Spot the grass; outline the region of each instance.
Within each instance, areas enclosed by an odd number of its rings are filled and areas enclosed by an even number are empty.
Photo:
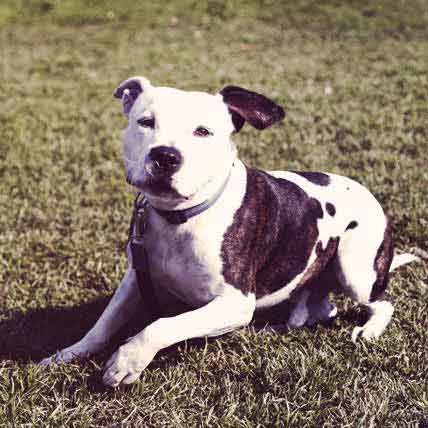
[[[111,392],[100,385],[100,372],[108,351],[92,360],[43,371],[32,363],[80,337],[96,319],[126,269],[124,249],[133,196],[125,181],[120,156],[120,131],[125,125],[118,102],[111,95],[116,84],[130,75],[143,74],[155,83],[190,89],[217,91],[227,84],[236,84],[267,94],[288,108],[285,124],[260,133],[247,127],[236,137],[242,158],[254,166],[280,169],[326,170],[354,177],[372,190],[392,217],[398,250],[428,249],[428,87],[427,62],[428,10],[425,1],[280,1],[240,2],[206,1],[130,2],[46,0],[12,2],[5,0],[0,7],[1,88],[0,139],[0,427],[8,427],[304,427],[428,427],[428,367],[427,264],[411,265],[393,274],[389,290],[397,306],[393,322],[379,342],[352,345],[349,334],[361,315],[348,300],[339,299],[341,315],[333,324],[284,334],[257,333],[250,327],[216,340],[189,342],[169,349],[157,357],[134,386]]]

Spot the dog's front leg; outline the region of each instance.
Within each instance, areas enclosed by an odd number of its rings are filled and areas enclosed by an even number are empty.
[[[41,361],[39,364],[45,366],[55,362],[67,362],[77,357],[86,357],[101,350],[122,325],[127,322],[141,304],[140,292],[138,288],[135,271],[129,268],[120,284],[103,313],[91,330],[79,341],[71,346],[64,349],[52,356]]]
[[[217,336],[231,331],[239,327],[246,325],[251,321],[255,308],[255,295],[245,296],[236,290],[231,293],[214,298],[211,302],[201,308],[172,317],[159,319],[148,326],[138,334],[131,338],[115,352],[106,364],[103,381],[107,386],[115,387],[121,383],[128,384],[137,380],[142,371],[152,360],[158,351],[171,345],[187,339],[198,337]]]

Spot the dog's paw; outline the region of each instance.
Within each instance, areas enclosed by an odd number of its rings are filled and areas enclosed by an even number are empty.
[[[63,350],[49,357],[42,360],[37,364],[42,367],[47,367],[53,364],[66,363],[67,363],[71,361],[76,358],[83,356],[78,353]]]
[[[38,365],[42,367],[47,367],[53,364],[67,363],[79,358],[87,358],[94,351],[89,347],[84,345],[79,342],[69,347],[62,350],[51,356],[40,361]]]
[[[370,324],[369,326],[365,325],[366,326],[358,326],[354,328],[352,334],[351,338],[353,343],[355,343],[361,338],[365,339],[367,341],[372,341],[376,339],[378,339],[382,332],[377,329],[373,328],[371,328]]]
[[[56,355],[52,355],[52,356],[45,358],[37,363],[38,366],[46,368],[50,366],[56,362],[55,359]]]
[[[323,323],[328,321],[336,317],[338,312],[337,308],[334,304],[330,303],[328,299],[325,299],[320,302],[315,304],[313,302],[309,307],[309,316],[306,325],[311,326],[319,322]]]
[[[139,377],[141,373],[153,359],[157,351],[149,345],[141,343],[134,339],[130,339],[127,343],[121,346],[111,357],[107,362],[105,366],[105,371],[103,377],[103,383],[108,386],[112,387],[116,387],[120,384],[130,384],[136,381]]]
[[[299,328],[305,325],[308,319],[309,314],[308,311],[306,304],[301,304],[299,303],[293,310],[287,322],[287,325],[289,329],[294,329]]]

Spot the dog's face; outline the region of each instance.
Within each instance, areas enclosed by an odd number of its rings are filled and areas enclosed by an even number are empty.
[[[166,87],[155,87],[144,77],[135,77],[125,81],[116,90],[114,95],[122,100],[124,113],[128,118],[129,122],[123,136],[123,150],[128,182],[143,191],[149,199],[175,205],[185,201],[190,201],[217,178],[226,176],[236,156],[236,150],[230,139],[231,133],[240,129],[246,120],[258,129],[263,129],[284,117],[283,109],[261,95],[236,87],[227,87],[217,95],[200,92],[188,92]]]

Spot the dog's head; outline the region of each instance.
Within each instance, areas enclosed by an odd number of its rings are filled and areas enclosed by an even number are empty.
[[[129,122],[123,137],[123,150],[128,182],[141,190],[157,205],[172,207],[197,199],[197,195],[212,182],[226,177],[236,156],[236,150],[230,139],[231,134],[240,130],[246,121],[257,129],[263,129],[284,118],[284,110],[266,97],[239,87],[227,86],[216,95],[200,92],[188,92],[166,87],[154,87],[145,77],[133,77],[121,83],[114,92],[114,96],[122,100],[124,114],[128,117]]]

